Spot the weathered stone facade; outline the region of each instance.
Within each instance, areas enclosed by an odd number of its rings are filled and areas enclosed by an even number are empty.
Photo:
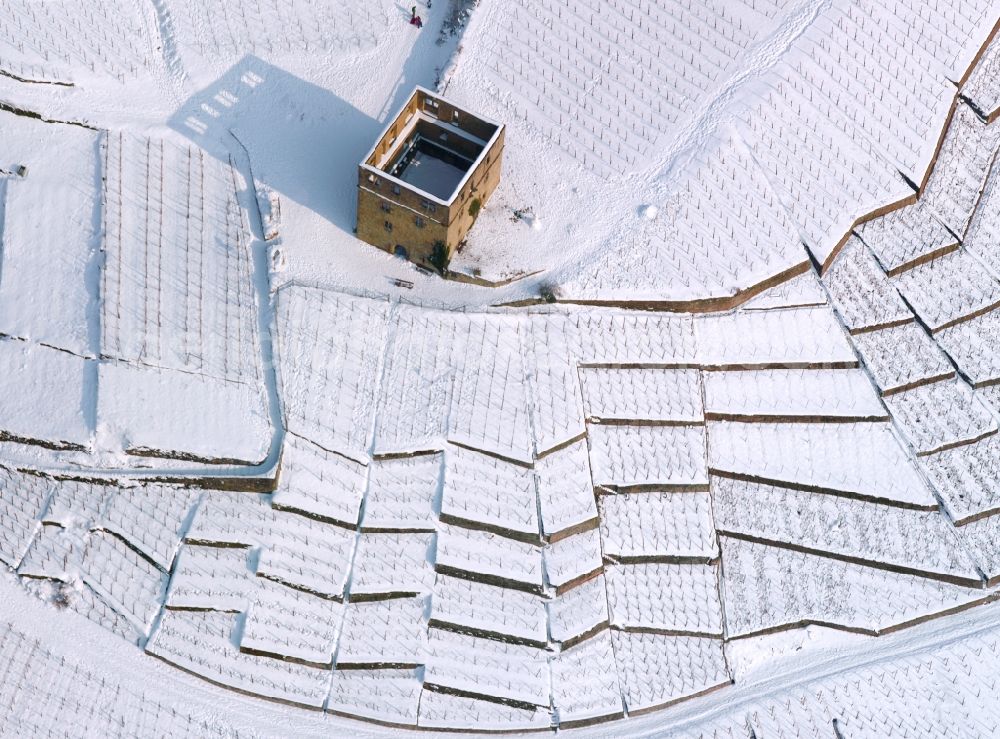
[[[359,167],[358,182],[357,237],[391,253],[400,253],[419,265],[434,268],[449,260],[474,223],[479,212],[499,183],[504,139],[504,127],[471,114],[425,89],[418,87],[399,113],[390,123]],[[449,162],[442,167],[459,180],[453,187],[445,180],[435,194],[407,180],[408,168],[418,148],[429,153],[430,159],[436,159],[438,153]],[[437,162],[427,162],[432,168]]]

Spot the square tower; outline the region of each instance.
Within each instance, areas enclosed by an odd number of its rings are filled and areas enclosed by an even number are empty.
[[[424,266],[442,270],[475,222],[476,218],[499,182],[504,139],[504,126],[477,116],[421,87],[417,87],[401,110],[390,122],[359,166],[358,186],[357,235],[361,240]]]

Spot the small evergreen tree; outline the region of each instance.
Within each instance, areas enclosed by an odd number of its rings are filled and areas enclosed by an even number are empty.
[[[444,275],[447,267],[448,260],[447,247],[444,241],[438,240],[434,242],[432,252],[429,258],[429,262],[437,269],[440,274]]]

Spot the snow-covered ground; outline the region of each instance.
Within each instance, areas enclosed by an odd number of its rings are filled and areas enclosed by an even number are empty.
[[[424,29],[408,24],[410,8],[383,0],[312,3],[301,0],[106,0],[97,5],[0,1],[0,440],[0,714],[15,735],[378,735],[396,728],[682,736],[995,735],[1000,581],[1000,163],[998,6],[985,0],[712,0],[441,0],[416,4]],[[429,275],[354,238],[356,163],[416,83],[507,125],[502,182],[451,268],[480,285]]]

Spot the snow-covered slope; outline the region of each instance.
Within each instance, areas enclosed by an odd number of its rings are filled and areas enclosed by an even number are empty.
[[[382,733],[390,729],[533,731],[600,723],[596,733],[713,736],[992,734],[999,587],[1000,263],[994,32],[1000,9],[985,0],[944,1],[441,0],[416,6],[425,28],[409,25],[409,8],[388,2],[117,0],[91,5],[0,1],[0,229],[0,563],[0,644],[3,722],[18,734],[231,735]],[[453,266],[456,275],[495,289],[425,274],[353,238],[355,165],[386,119],[418,82],[508,125],[502,182]]]

